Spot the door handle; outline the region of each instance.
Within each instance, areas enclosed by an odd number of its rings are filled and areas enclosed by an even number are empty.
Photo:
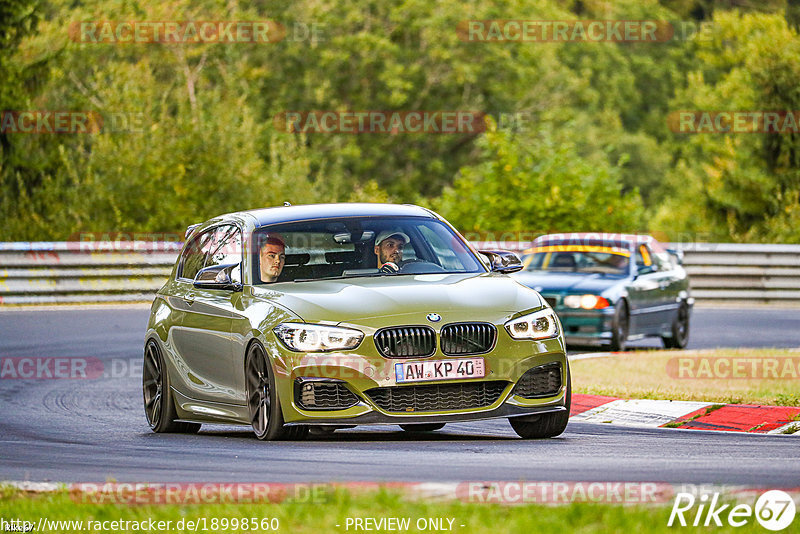
[[[185,302],[190,306],[194,304],[195,298],[195,294],[193,293],[189,293],[184,296],[184,297]]]

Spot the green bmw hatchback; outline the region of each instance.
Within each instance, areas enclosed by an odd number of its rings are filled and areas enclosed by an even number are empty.
[[[279,207],[223,215],[190,227],[182,250],[170,276],[153,301],[145,342],[143,374],[144,407],[149,426],[156,432],[197,432],[203,423],[250,424],[259,439],[302,439],[311,428],[326,430],[359,425],[397,424],[407,431],[435,431],[452,422],[508,417],[513,428],[522,438],[546,438],[561,434],[568,423],[572,383],[559,319],[539,294],[506,275],[522,268],[518,257],[503,251],[477,251],[439,215],[418,206],[378,204],[331,204]]]

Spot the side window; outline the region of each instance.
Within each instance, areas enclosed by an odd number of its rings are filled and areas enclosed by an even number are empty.
[[[658,266],[653,262],[653,257],[648,246],[643,244],[637,248],[636,257],[637,268],[644,266],[652,267],[654,270],[658,270]]]
[[[181,258],[178,276],[180,278],[194,279],[197,273],[204,265],[212,245],[214,230],[207,231],[193,239],[185,249]]]
[[[224,264],[236,263],[241,264],[242,257],[241,232],[236,226],[226,225],[214,228],[198,236],[187,246],[182,257],[179,275],[180,278],[194,279],[198,271],[205,267]],[[232,277],[235,282],[241,282],[240,267],[232,271]]]
[[[219,226],[214,230],[210,248],[205,261],[204,267],[228,264],[239,264],[239,267],[232,270],[231,275],[234,282],[241,282],[242,242],[242,237],[241,232],[238,227],[231,225]]]

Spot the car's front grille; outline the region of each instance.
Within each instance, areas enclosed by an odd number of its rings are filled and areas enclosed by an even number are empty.
[[[378,350],[383,356],[391,358],[400,358],[430,356],[435,352],[436,344],[436,335],[433,329],[427,326],[405,326],[381,329],[375,334],[374,341]]]
[[[526,372],[519,380],[513,392],[515,394],[527,398],[549,397],[557,394],[561,388],[562,380],[561,364],[555,362],[533,368]]]
[[[421,412],[455,410],[465,410],[486,407],[497,401],[508,384],[504,381],[486,381],[482,382],[388,387],[373,388],[364,393],[379,407],[388,412]]]
[[[329,410],[336,409],[344,409],[353,406],[358,403],[358,399],[355,394],[348,389],[343,382],[334,381],[299,378],[295,380],[295,401],[297,405],[304,409],[315,410],[325,409]]]
[[[496,329],[493,325],[486,323],[457,323],[445,325],[441,330],[440,337],[440,345],[443,353],[449,355],[458,355],[479,354],[489,352],[494,346],[496,339]]]

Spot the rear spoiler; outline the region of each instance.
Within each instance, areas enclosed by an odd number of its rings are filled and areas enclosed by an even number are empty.
[[[190,225],[187,227],[184,238],[187,240],[195,228],[199,227],[202,223],[195,223],[197,224]]]

